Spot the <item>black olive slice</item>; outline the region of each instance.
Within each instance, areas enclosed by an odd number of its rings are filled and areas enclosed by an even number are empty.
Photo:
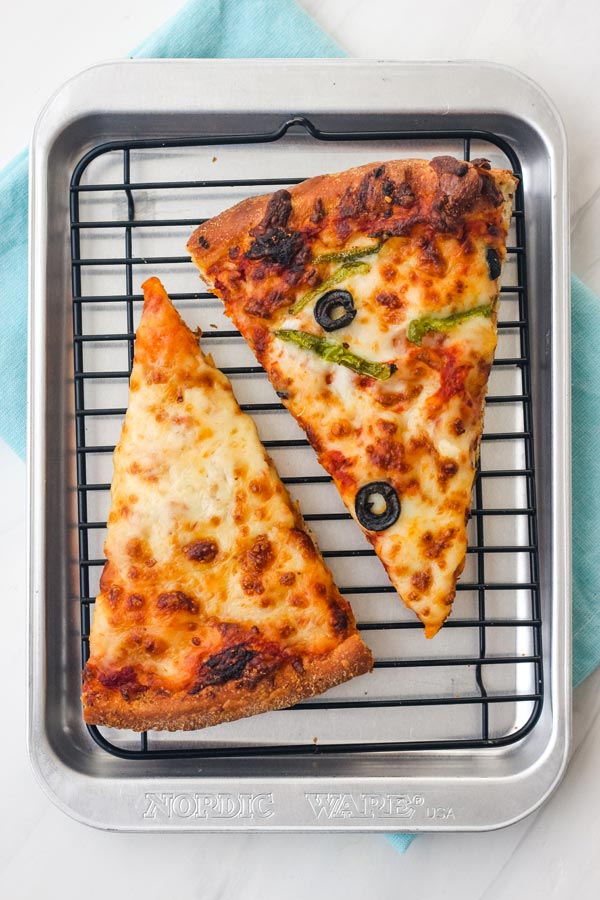
[[[359,523],[366,529],[372,531],[382,531],[388,528],[396,522],[401,512],[401,505],[400,500],[394,488],[388,482],[372,482],[360,488],[355,497],[355,510]]]
[[[331,332],[347,326],[353,321],[356,315],[352,294],[348,290],[335,289],[327,292],[317,301],[314,310],[314,315],[317,322],[326,332]]]
[[[487,249],[486,256],[488,266],[489,276],[490,280],[495,280],[501,276],[501,264],[496,250],[492,249]]]

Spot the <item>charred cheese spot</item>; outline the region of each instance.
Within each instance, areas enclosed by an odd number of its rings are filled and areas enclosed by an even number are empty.
[[[339,419],[332,424],[330,430],[330,436],[333,438],[342,438],[352,435],[354,430],[350,422],[345,419]]]
[[[429,567],[428,569],[415,572],[411,575],[411,583],[416,590],[423,593],[427,592],[431,586],[432,580],[431,570]]]
[[[241,677],[251,660],[255,658],[256,652],[243,644],[239,644],[224,649],[208,657],[199,669],[195,685],[189,690],[190,694],[197,693],[207,686],[221,684]]]
[[[456,527],[449,527],[435,532],[427,531],[422,535],[421,540],[422,549],[424,556],[428,559],[437,561],[438,565],[442,565],[445,552],[451,544],[457,532]]]
[[[108,595],[108,600],[109,604],[112,608],[116,607],[119,603],[123,594],[123,590],[120,586],[114,585],[110,587]]]
[[[261,579],[253,575],[249,575],[241,577],[241,586],[244,593],[250,596],[260,595],[264,593],[265,588]]]
[[[159,610],[171,612],[184,611],[192,613],[198,613],[200,608],[198,602],[193,598],[181,591],[173,591],[159,594],[157,598],[156,605]]]
[[[296,627],[289,623],[279,626],[277,630],[280,637],[286,639],[290,637],[296,633]]]
[[[249,482],[248,486],[251,493],[258,496],[264,501],[268,500],[273,494],[273,488],[266,476],[265,477],[254,479]]]
[[[243,569],[251,573],[261,573],[270,567],[274,560],[275,554],[271,542],[265,534],[257,536],[252,545],[242,556],[240,560],[240,564]]]
[[[294,584],[296,580],[296,575],[292,572],[285,572],[280,575],[279,581],[281,585],[290,586]]]
[[[333,631],[338,634],[345,634],[347,631],[349,623],[348,612],[340,605],[334,602],[332,602],[330,606],[330,621]]]
[[[156,657],[162,655],[169,650],[169,643],[165,640],[158,637],[153,637],[145,641],[144,649],[149,656]]]
[[[439,482],[444,489],[449,479],[450,479],[458,473],[458,465],[454,460],[444,459],[438,463],[439,477]]]
[[[376,303],[379,307],[383,307],[387,314],[387,318],[391,317],[393,321],[402,321],[406,316],[390,315],[392,312],[397,313],[406,309],[407,304],[406,300],[397,293],[390,291],[381,291],[376,294],[375,299]],[[395,270],[393,270],[393,278],[396,275]]]
[[[389,473],[394,472],[404,473],[409,471],[409,466],[405,460],[405,450],[402,444],[391,439],[387,438],[380,438],[373,444],[367,445],[366,450],[367,456],[373,465]]]
[[[181,550],[187,559],[195,562],[206,563],[210,563],[215,560],[219,552],[219,548],[217,542],[213,539],[205,539],[192,542],[184,546]]]
[[[334,450],[323,453],[321,457],[321,461],[325,467],[342,487],[344,489],[350,489],[355,483],[355,479],[351,471],[353,464],[351,459],[339,450]]]
[[[127,701],[135,700],[139,696],[147,691],[148,687],[139,681],[137,673],[133,666],[124,666],[119,669],[98,672],[98,680],[103,687],[110,689],[118,689],[122,697]]]

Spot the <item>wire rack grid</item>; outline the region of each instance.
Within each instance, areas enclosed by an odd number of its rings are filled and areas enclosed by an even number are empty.
[[[315,533],[344,595],[352,601],[362,635],[375,652],[375,670],[365,689],[362,678],[288,710],[255,718],[269,724],[233,723],[183,737],[155,733],[139,735],[89,727],[92,738],[108,752],[127,759],[381,751],[479,749],[506,745],[524,737],[538,721],[543,701],[541,626],[538,569],[523,181],[518,187],[503,280],[498,349],[490,382],[480,466],[474,486],[467,563],[459,583],[454,612],[435,641],[423,641],[420,624],[407,613],[310,450],[306,440],[271,389],[265,376],[211,294],[197,290],[197,272],[181,249],[195,226],[243,197],[300,182],[308,175],[383,158],[438,155],[487,156],[522,177],[518,157],[504,140],[492,134],[474,131],[393,131],[325,132],[304,117],[293,117],[267,133],[121,141],[98,145],[82,158],[72,174],[70,193],[73,337],[78,526],[82,663],[87,660],[93,604],[100,572],[113,451],[123,419],[142,297],[138,285],[148,275],[158,274],[187,320],[198,318],[206,348],[231,380],[241,408],[254,417],[265,445]],[[291,163],[304,166],[301,177],[289,177]]]

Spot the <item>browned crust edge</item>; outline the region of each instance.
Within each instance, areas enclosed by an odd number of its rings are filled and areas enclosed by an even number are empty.
[[[171,696],[163,696],[149,691],[130,701],[125,700],[117,689],[106,689],[94,678],[87,677],[84,683],[84,719],[89,724],[140,731],[151,730],[194,730],[291,706],[303,699],[317,695],[356,676],[370,671],[374,665],[372,655],[358,634],[354,634],[325,656],[304,662],[304,672],[298,673],[289,662],[249,691],[238,681],[210,687],[196,695],[179,692]]]
[[[228,247],[239,243],[240,236],[244,235],[262,219],[272,192],[244,200],[202,224],[193,232],[186,246],[204,277],[213,264],[222,258]],[[359,183],[362,177],[380,165],[385,165],[387,178],[403,180],[406,167],[410,166],[418,184],[419,173],[431,168],[428,160],[410,158],[380,162],[373,162],[341,172],[316,176],[287,189],[293,200],[292,223],[303,223],[308,220],[312,212],[315,199],[319,197],[325,205],[339,199],[347,188]],[[492,177],[497,186],[510,182],[514,191],[519,181],[509,169],[486,169],[486,174]],[[472,163],[468,163],[470,168],[478,168]]]

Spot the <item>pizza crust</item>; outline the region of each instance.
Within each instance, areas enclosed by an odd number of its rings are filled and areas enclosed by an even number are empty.
[[[151,690],[132,701],[127,701],[115,691],[104,688],[91,673],[85,675],[85,721],[90,724],[141,731],[152,730],[195,730],[234,720],[288,707],[319,694],[371,669],[372,656],[358,635],[352,635],[326,656],[305,660],[303,673],[299,673],[291,663],[284,664],[272,677],[264,680],[251,690],[246,690],[238,681],[207,687],[202,693],[192,696],[184,692],[178,692],[168,697]]]
[[[393,182],[402,182],[409,170],[414,193],[426,198],[425,219],[429,216],[433,222],[432,206],[436,198],[436,190],[440,185],[440,178],[433,180],[429,161],[409,157],[409,159],[372,163],[334,174],[313,177],[287,189],[292,198],[293,213],[289,223],[290,228],[306,223],[313,213],[315,201],[321,198],[325,207],[331,207],[348,191],[355,191],[365,176],[379,166],[385,166],[386,176]],[[263,218],[272,193],[244,200],[207,221],[197,228],[187,242],[187,249],[210,283],[210,269],[232,248],[239,245],[241,236],[247,235]],[[504,195],[512,194],[516,188],[517,180],[509,170],[481,168],[469,163],[469,169],[484,172],[490,177]]]

